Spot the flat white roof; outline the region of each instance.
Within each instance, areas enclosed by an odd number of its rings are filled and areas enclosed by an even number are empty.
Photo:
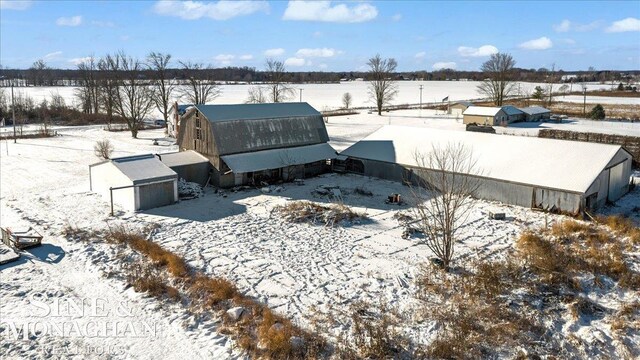
[[[337,156],[336,152],[328,143],[321,143],[312,145],[297,147],[268,150],[220,156],[233,172],[238,173],[242,173],[274,169],[295,165],[299,165],[322,160],[333,159]]]
[[[125,175],[134,183],[142,183],[165,179],[177,178],[177,174],[166,165],[161,162],[154,154],[146,154],[144,155],[130,156],[111,159],[111,163]]]
[[[205,163],[210,162],[207,158],[195,151],[191,150],[184,151],[158,154],[155,156],[159,156],[159,160],[166,165],[170,167],[188,165],[194,164]]]
[[[426,155],[435,147],[445,146],[450,143],[454,144],[461,143],[471,149],[478,168],[484,177],[548,188],[582,193],[586,192],[595,179],[621,149],[620,146],[573,141],[517,136],[486,134],[474,132],[453,131],[397,126],[385,126],[347,149],[340,154],[353,157],[401,164],[414,167],[420,167],[415,158],[416,151]]]
[[[463,113],[463,115],[467,115],[488,116],[494,116],[502,109],[499,107],[493,107],[473,106],[469,106]]]

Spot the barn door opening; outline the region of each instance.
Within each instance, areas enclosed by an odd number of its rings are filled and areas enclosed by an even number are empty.
[[[609,169],[609,184],[608,195],[607,197],[608,201],[615,201],[619,199],[625,193],[625,188],[628,184],[626,179],[624,179],[624,163],[621,163]]]

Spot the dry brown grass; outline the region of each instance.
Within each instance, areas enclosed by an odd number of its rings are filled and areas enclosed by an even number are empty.
[[[611,322],[611,326],[612,330],[620,332],[624,332],[631,329],[636,329],[640,328],[640,301],[637,301],[625,304],[617,311],[613,318]]]
[[[133,249],[143,254],[148,257],[160,267],[165,267],[170,274],[177,277],[185,277],[189,272],[185,261],[179,256],[163,248],[159,245],[147,239],[141,234],[135,231],[131,231],[121,227],[112,229],[107,233],[106,240],[109,242],[128,245]]]
[[[283,216],[284,219],[291,222],[300,223],[322,224],[326,226],[334,226],[342,224],[345,222],[356,222],[367,218],[366,214],[356,212],[347,206],[340,203],[329,205],[323,205],[307,201],[291,201],[284,205],[276,206],[273,211]]]
[[[238,291],[234,284],[227,280],[222,278],[212,278],[202,274],[197,274],[191,279],[191,283],[188,287],[188,292],[192,299],[200,303],[209,308],[216,306],[224,301],[233,299],[234,297],[238,295]]]
[[[627,237],[632,245],[640,245],[640,228],[634,225],[635,224],[631,220],[620,215],[614,215],[612,216],[602,217],[598,217],[598,222],[607,226],[615,233],[622,236]]]
[[[159,299],[168,298],[169,300],[176,301],[180,299],[180,293],[175,287],[168,285],[162,277],[158,274],[149,269],[139,265],[135,270],[129,272],[127,277],[129,282],[137,292],[145,292]]]

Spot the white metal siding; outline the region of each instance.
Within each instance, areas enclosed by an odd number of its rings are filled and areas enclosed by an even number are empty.
[[[614,201],[618,199],[626,193],[629,180],[628,177],[625,180],[624,163],[620,163],[609,170],[609,178],[608,201]]]
[[[110,202],[110,187],[116,187],[132,185],[132,181],[126,176],[110,162],[107,162],[90,167],[91,189],[102,196],[107,202]],[[121,206],[124,210],[132,211],[136,210],[135,195],[134,188],[124,188],[126,189],[114,190],[113,195],[114,204]]]

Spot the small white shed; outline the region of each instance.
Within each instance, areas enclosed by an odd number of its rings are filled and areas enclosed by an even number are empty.
[[[164,164],[153,154],[140,155],[116,158],[91,165],[89,169],[91,190],[100,194],[108,200],[121,206],[126,210],[133,211],[144,210],[176,203],[178,199],[177,181],[178,177],[177,173]]]

